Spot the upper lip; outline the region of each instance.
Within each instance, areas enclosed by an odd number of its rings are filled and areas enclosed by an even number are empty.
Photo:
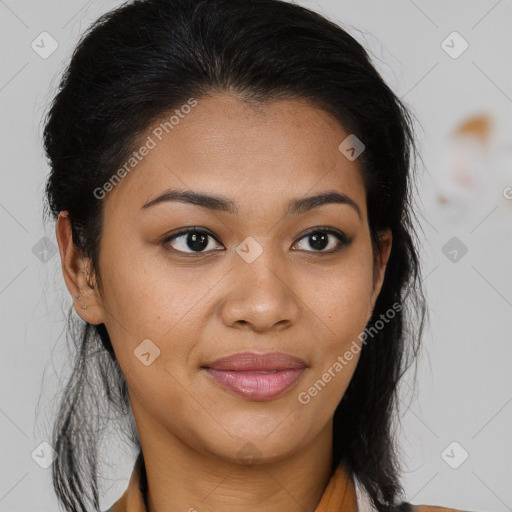
[[[264,371],[281,370],[301,368],[305,368],[307,365],[302,359],[285,353],[279,352],[256,353],[254,352],[242,352],[223,357],[205,365],[203,367],[219,370],[246,371]]]

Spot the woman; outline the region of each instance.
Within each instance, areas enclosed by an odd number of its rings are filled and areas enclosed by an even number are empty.
[[[100,429],[109,421],[107,405],[124,421],[138,454],[127,491],[109,510],[113,512],[228,511],[426,511],[406,502],[399,480],[400,460],[393,434],[399,380],[418,352],[425,311],[412,217],[410,166],[415,147],[410,114],[379,76],[363,48],[345,30],[303,7],[276,0],[141,0],[125,4],[101,17],[79,42],[47,117],[43,141],[52,168],[46,188],[49,212],[54,218],[65,282],[81,320],[75,327],[77,358],[55,427],[53,445],[59,455],[53,465],[53,482],[59,501],[68,511],[100,510],[96,468]]]

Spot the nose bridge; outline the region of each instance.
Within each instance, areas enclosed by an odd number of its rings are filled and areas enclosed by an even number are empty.
[[[240,261],[237,261],[238,271],[247,278],[262,286],[283,287],[287,288],[285,285],[284,280],[289,273],[286,269],[285,255],[281,254],[281,247],[273,246],[272,236],[271,235],[256,238],[249,236],[238,245],[235,250]]]
[[[238,323],[251,324],[254,330],[263,330],[272,328],[277,323],[285,324],[293,323],[297,320],[299,313],[299,305],[292,285],[289,281],[289,273],[285,271],[277,255],[268,246],[248,236],[236,249],[233,259],[234,268],[231,274],[233,282],[229,294],[224,302],[222,312],[224,321],[228,326]]]

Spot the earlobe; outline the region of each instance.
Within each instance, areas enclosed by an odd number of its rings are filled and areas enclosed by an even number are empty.
[[[73,299],[75,310],[80,317],[87,322],[96,325],[103,322],[103,312],[98,291],[90,285],[88,278],[91,273],[90,260],[84,257],[76,247],[73,241],[71,223],[67,211],[61,211],[57,220],[56,227],[56,236],[58,243],[63,275],[67,288]]]

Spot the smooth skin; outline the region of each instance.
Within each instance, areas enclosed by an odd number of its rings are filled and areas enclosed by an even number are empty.
[[[328,482],[332,457],[332,418],[356,368],[359,352],[307,405],[298,400],[298,394],[308,390],[350,347],[367,325],[383,281],[392,242],[390,230],[381,232],[382,244],[374,267],[368,223],[365,190],[357,159],[351,162],[337,148],[348,135],[334,117],[303,100],[275,100],[255,108],[232,94],[222,93],[199,99],[196,107],[182,119],[105,198],[99,264],[103,288],[87,281],[92,269],[72,244],[70,224],[65,211],[60,214],[56,228],[64,277],[79,316],[90,324],[105,324],[126,380],[145,459],[148,481],[149,512],[170,512],[193,509],[203,512],[315,511]],[[242,351],[280,351],[302,358],[309,366],[292,388],[268,401],[249,400],[221,387],[200,367],[218,358]],[[189,190],[227,198],[238,206],[238,214],[175,201],[141,208],[168,189]],[[349,196],[361,211],[347,204],[331,203],[297,214],[284,214],[289,201],[333,190]],[[311,243],[308,230],[326,226],[342,232],[353,240],[345,246],[331,233],[323,249]],[[165,239],[180,229],[195,227],[210,231],[202,252],[188,242],[186,234],[164,243]],[[160,350],[160,355],[147,366],[133,353],[146,338]],[[249,236],[264,250],[249,264],[235,250]],[[238,452],[245,447],[258,455],[250,464]]]

